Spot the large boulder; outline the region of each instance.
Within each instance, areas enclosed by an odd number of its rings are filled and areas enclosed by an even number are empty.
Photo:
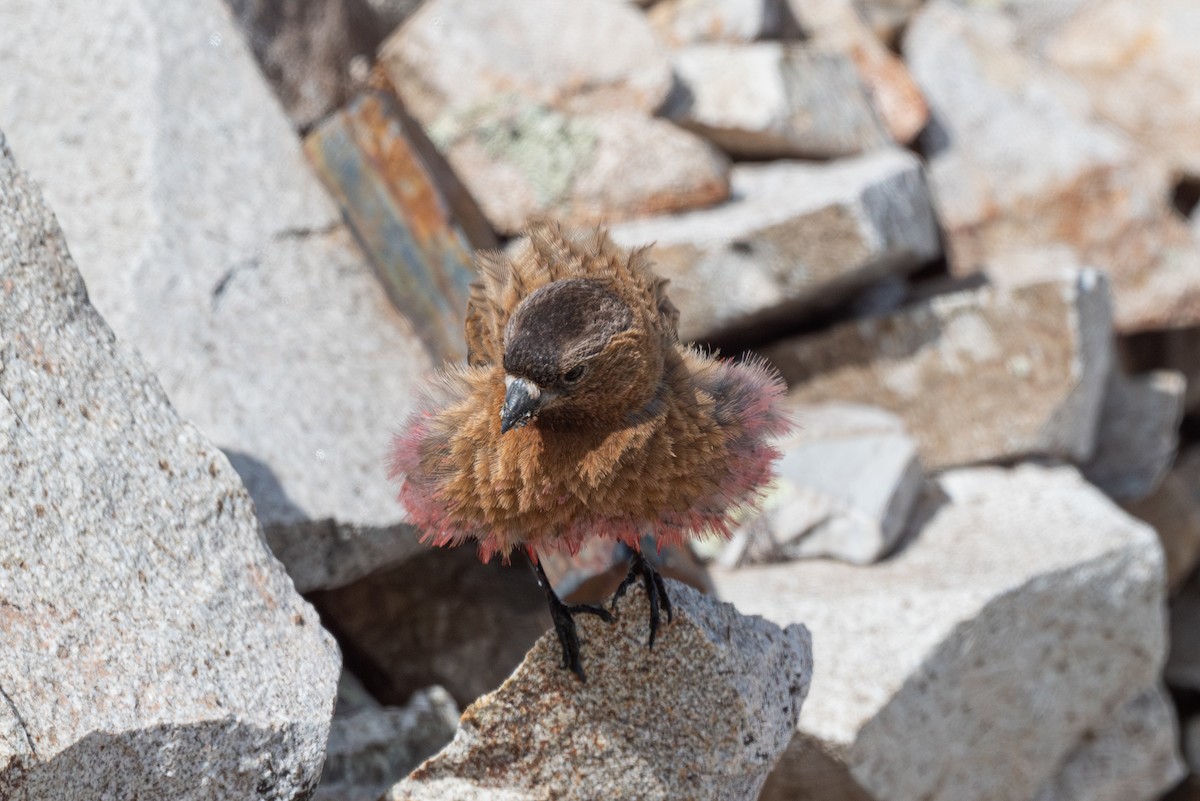
[[[141,351],[174,405],[224,450],[245,481],[265,526],[329,518],[364,526],[394,525],[403,518],[384,468],[389,425],[406,416],[415,379],[432,365],[420,342],[397,315],[302,155],[297,138],[220,0],[180,3],[128,0],[106,3],[17,1],[6,3],[0,39],[0,117],[27,170],[40,182],[58,212],[95,303],[121,339]]]
[[[906,547],[890,560],[865,568],[829,562],[808,561],[714,573],[719,594],[747,614],[761,614],[781,625],[804,619],[819,648],[811,692],[793,742],[762,795],[771,801],[837,798],[939,801],[966,798],[1026,801],[1057,774],[1090,732],[1103,730],[1121,708],[1158,681],[1166,650],[1162,552],[1151,529],[1124,514],[1071,468],[1025,465],[1012,470],[977,468],[946,472],[918,518],[926,521]]]
[[[118,341],[90,303],[61,231],[31,181],[17,170],[4,138],[0,136],[0,481],[0,688],[0,797],[14,801],[105,797],[195,799],[236,798],[286,801],[308,797],[320,773],[340,663],[336,647],[262,540],[252,501],[225,455],[196,428],[180,419],[147,366]]]
[[[743,617],[733,608],[675,582],[667,582],[675,618],[660,629],[653,648],[646,647],[648,602],[640,587],[627,594],[618,606],[614,625],[585,614],[579,618],[587,683],[561,667],[561,650],[553,632],[542,637],[503,687],[467,708],[454,741],[384,796],[389,801],[489,799],[583,801],[600,797],[654,801],[684,798],[700,801],[754,801],[769,771],[790,741],[812,674],[811,640],[802,624],[781,629],[759,618]]]

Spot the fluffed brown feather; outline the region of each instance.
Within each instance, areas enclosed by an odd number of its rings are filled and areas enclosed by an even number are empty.
[[[707,532],[728,533],[733,506],[755,500],[776,455],[767,438],[788,426],[776,403],[784,389],[778,377],[761,363],[719,361],[677,342],[678,312],[665,293],[666,282],[651,273],[645,249],[625,253],[600,232],[575,240],[554,227],[536,227],[514,257],[493,253],[479,257],[480,280],[472,290],[467,319],[469,366],[448,372],[429,391],[421,407],[396,440],[391,474],[402,479],[401,498],[414,521],[436,545],[478,540],[482,558],[524,546],[536,557],[536,548],[563,547],[574,550],[590,535],[618,539],[637,549],[643,534],[654,534],[665,544]],[[569,411],[502,434],[499,413],[505,394],[503,359],[505,326],[522,301],[542,286],[570,277],[598,280],[622,298],[636,316],[635,326],[613,338]]]

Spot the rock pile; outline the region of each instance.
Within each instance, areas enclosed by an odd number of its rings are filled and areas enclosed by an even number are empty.
[[[545,798],[569,770],[589,777],[572,796],[909,799],[1158,799],[1200,762],[1200,209],[1198,9],[1190,0],[965,3],[954,0],[411,0],[50,3],[15,0],[0,31],[0,127],[57,212],[96,307],[159,379],[120,353],[87,302],[46,212],[8,161],[0,180],[0,258],[0,424],[8,420],[9,501],[0,507],[0,619],[19,644],[0,681],[11,711],[0,779],[32,799],[67,792],[59,782],[115,738],[126,761],[96,762],[95,788],[138,759],[179,767],[171,797],[217,797],[217,766],[167,748],[196,730],[235,766],[219,776],[238,797],[297,798],[314,789],[331,727],[321,798]],[[421,376],[442,359],[457,359],[472,248],[506,246],[531,219],[606,226],[623,246],[651,248],[690,340],[767,359],[787,378],[797,430],[781,443],[780,477],[730,542],[701,544],[711,577],[674,552],[690,582],[784,628],[785,634],[679,588],[681,615],[652,653],[640,648],[636,592],[615,630],[584,620],[595,681],[578,688],[555,669],[540,592],[524,565],[479,565],[469,552],[426,552],[393,499],[382,456]],[[270,546],[346,652],[343,694],[331,724],[332,645],[259,545],[249,503],[231,469],[244,481]],[[603,596],[625,554],[605,548],[553,569],[564,593]],[[686,749],[604,725],[624,703],[632,720],[674,704]],[[84,669],[107,682],[64,705],[47,701]],[[808,678],[804,713],[762,704]],[[469,709],[449,748],[395,784],[451,737],[457,708]],[[174,417],[162,394],[214,444]],[[102,517],[122,533],[96,540]],[[34,637],[30,614],[52,627]]]

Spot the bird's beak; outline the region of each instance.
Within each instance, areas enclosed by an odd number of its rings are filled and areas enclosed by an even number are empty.
[[[506,394],[501,413],[501,432],[504,433],[513,428],[520,428],[530,421],[541,406],[544,400],[542,391],[536,384],[526,379],[506,375]]]

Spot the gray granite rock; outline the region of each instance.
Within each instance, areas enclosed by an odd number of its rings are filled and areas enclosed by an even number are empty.
[[[796,429],[777,443],[782,455],[776,466],[776,479],[768,490],[760,514],[753,515],[739,527],[719,560],[725,567],[797,558],[827,556],[862,565],[882,559],[894,548],[905,529],[925,480],[915,444],[897,417],[881,410],[849,404],[832,403],[812,406],[795,406],[789,410]]]
[[[652,254],[658,272],[671,280],[671,298],[681,310],[681,338],[704,339],[738,328],[790,319],[804,309],[836,302],[857,288],[889,276],[904,275],[940,255],[940,246],[920,162],[912,155],[897,149],[886,149],[859,157],[822,164],[791,162],[736,166],[732,174],[733,201],[711,209],[634,221],[612,227],[611,235],[626,248],[654,243]]]
[[[1117,367],[1110,375],[1096,435],[1096,450],[1083,468],[1084,475],[1116,500],[1132,502],[1150,495],[1159,485],[1171,467],[1178,443],[1186,382],[1180,373],[1162,370],[1128,377]]]
[[[512,93],[492,97],[460,115],[445,115],[429,131],[496,231],[517,235],[534,220],[554,219],[569,226],[586,227],[642,215],[671,212],[706,206],[726,199],[729,194],[729,161],[719,150],[701,138],[670,123],[635,111],[614,111],[601,114],[578,114],[527,102]]]
[[[437,686],[415,693],[403,707],[368,707],[343,715],[335,715],[331,727],[325,764],[320,784],[313,796],[313,801],[375,801],[425,759],[439,751],[453,738],[458,724],[459,713],[457,705],[445,690]]]
[[[31,179],[19,172],[0,134],[0,487],[0,622],[4,644],[0,653],[0,797],[14,801],[76,798],[269,799],[283,801],[307,797],[320,772],[339,665],[337,648],[262,541],[252,502],[233,469],[215,445],[175,413],[151,371],[111,331],[90,303],[62,233]]]
[[[0,117],[25,168],[44,186],[83,270],[93,301],[121,339],[140,350],[176,407],[226,451],[253,497],[264,525],[330,518],[363,526],[390,526],[403,519],[384,466],[389,429],[408,412],[413,381],[432,366],[419,343],[396,314],[301,154],[299,143],[221,1],[187,3],[13,0],[5,5],[0,43]]]
[[[811,639],[802,624],[781,629],[759,618],[743,617],[733,608],[675,582],[668,582],[675,620],[660,630],[653,649],[647,648],[647,599],[640,587],[624,596],[614,625],[586,615],[579,619],[587,683],[561,668],[561,651],[552,631],[539,640],[520,667],[499,690],[478,700],[464,713],[458,734],[448,747],[387,793],[386,800],[497,798],[578,800],[599,798],[680,799],[735,801],[755,799],[769,770],[791,739],[812,672]]]
[[[783,341],[762,351],[790,383],[796,402],[815,403],[838,400],[877,405],[899,415],[919,446],[924,465],[933,468],[1044,455],[1084,461],[1091,456],[1111,361],[1111,314],[1107,283],[1101,273],[1087,271],[1058,280],[1013,289],[988,286],[937,296],[893,314],[845,324],[820,334]]]
[[[1078,746],[1068,756],[1057,774],[1042,786],[1034,797],[1034,801],[1156,801],[1187,773],[1178,749],[1179,733],[1174,706],[1163,688],[1155,685],[1115,711],[1109,719],[1086,733]]]
[[[760,797],[766,801],[801,801],[835,798],[941,801],[968,798],[1025,801],[1050,780],[1089,731],[1100,731],[1118,710],[1159,679],[1165,648],[1163,559],[1153,531],[1123,513],[1070,467],[1048,468],[1026,465],[1014,469],[976,468],[946,472],[937,483],[942,495],[917,512],[926,524],[896,557],[868,568],[814,560],[714,573],[719,594],[745,613],[759,613],[780,624],[804,619],[819,649],[812,684],[796,737]]]
[[[627,3],[606,0],[460,0],[428,0],[381,47],[380,60],[412,114],[428,129],[436,129],[443,115],[458,115],[507,95],[564,110],[595,112],[615,110],[653,112],[665,98],[671,86],[671,71],[666,50],[640,10]]]
[[[1021,12],[1029,7],[1058,7],[1062,4],[1004,3],[956,3],[951,0],[932,0],[916,15],[905,36],[905,58],[930,107],[933,121],[921,138],[922,150],[928,154],[931,186],[946,240],[950,270],[962,274],[984,271],[997,282],[1025,281],[1071,265],[1096,267],[1109,272],[1113,285],[1116,326],[1122,333],[1200,324],[1200,245],[1170,204],[1171,179],[1166,167],[1142,157],[1138,147],[1115,127],[1092,120],[1090,100],[1080,85],[1031,53],[1027,41],[1042,34]]]
[[[841,53],[798,44],[763,42],[750,45],[711,44],[690,46],[676,53],[672,62],[680,85],[662,111],[665,116],[712,141],[736,158],[825,158],[852,155],[883,146],[891,140],[852,59]]]
[[[664,41],[675,47],[707,42],[745,43],[761,39],[778,38],[784,31],[786,19],[783,0],[658,0],[647,12],[648,19]]]

